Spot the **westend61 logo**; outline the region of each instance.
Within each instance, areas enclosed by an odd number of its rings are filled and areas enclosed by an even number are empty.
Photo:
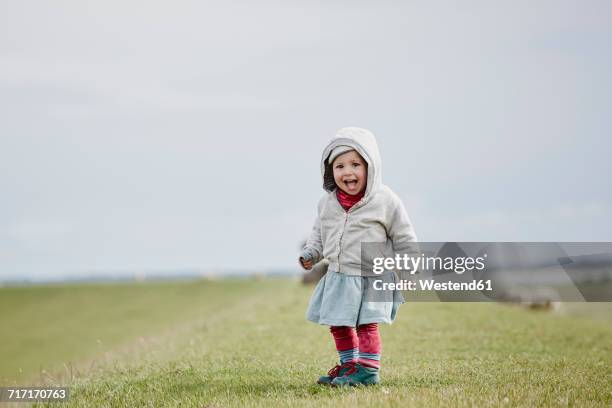
[[[462,274],[467,271],[483,271],[485,268],[485,260],[487,254],[477,257],[450,257],[426,256],[423,254],[417,257],[406,254],[396,254],[395,257],[378,257],[373,259],[372,273],[379,275],[387,271],[395,270],[408,272],[412,275],[421,270],[429,271],[433,270],[449,272],[454,272],[458,274]]]

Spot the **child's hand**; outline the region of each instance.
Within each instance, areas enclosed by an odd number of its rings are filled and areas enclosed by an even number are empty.
[[[311,270],[313,265],[312,260],[308,259],[309,260],[304,259],[306,258],[300,257],[300,262],[303,268],[307,270]]]

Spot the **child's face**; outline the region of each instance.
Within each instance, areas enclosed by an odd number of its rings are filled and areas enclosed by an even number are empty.
[[[335,183],[341,190],[350,195],[357,195],[365,189],[367,181],[367,166],[363,158],[354,150],[338,156],[333,162],[332,166]]]

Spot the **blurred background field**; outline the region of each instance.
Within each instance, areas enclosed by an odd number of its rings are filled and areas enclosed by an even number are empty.
[[[68,366],[80,360],[98,356],[132,339],[143,339],[178,324],[211,314],[226,302],[237,302],[249,285],[247,281],[226,279],[221,285],[206,281],[188,282],[105,283],[41,285],[0,288],[0,310],[3,317],[2,332],[0,377],[3,381],[24,380],[44,374],[54,368]]]
[[[336,362],[335,350],[327,329],[304,321],[304,312],[312,288],[289,278],[245,278],[175,282],[150,282],[7,287],[0,289],[0,312],[3,320],[0,353],[2,385],[51,384],[71,386],[72,396],[67,406],[333,406],[361,403],[395,407],[400,405],[609,406],[612,402],[612,332],[610,304],[565,304],[547,311],[534,311],[520,306],[489,303],[408,303],[403,305],[395,325],[382,327],[383,345],[382,384],[376,388],[343,390],[320,388],[314,381]]]

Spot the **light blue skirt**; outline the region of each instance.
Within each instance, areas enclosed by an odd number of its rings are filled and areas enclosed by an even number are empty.
[[[306,319],[319,324],[334,326],[346,326],[355,327],[359,325],[373,323],[386,323],[391,324],[395,319],[397,311],[405,300],[399,291],[388,291],[381,293],[375,293],[372,284],[374,280],[381,279],[385,282],[397,282],[395,273],[382,276],[352,276],[329,270],[326,274],[318,283],[311,297],[306,314]]]

